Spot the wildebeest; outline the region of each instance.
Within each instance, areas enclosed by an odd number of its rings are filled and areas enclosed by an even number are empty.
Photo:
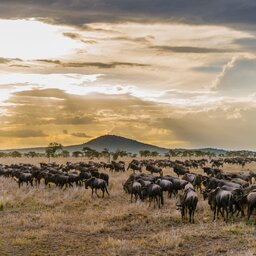
[[[33,175],[30,173],[20,173],[15,176],[18,178],[18,185],[19,187],[25,182],[28,186],[29,182],[32,187],[33,185]]]
[[[162,177],[163,173],[162,168],[161,168],[157,166],[151,165],[147,165],[146,168],[147,171],[151,172],[151,174],[155,173],[159,173]]]
[[[139,181],[134,180],[133,181],[127,182],[123,185],[123,189],[126,190],[124,191],[131,195],[131,203],[133,200],[133,194],[135,197],[135,201],[139,200],[138,199],[138,198],[142,199],[142,187],[141,183],[137,182]]]
[[[151,205],[152,199],[154,202],[154,209],[155,207],[155,203],[157,204],[159,208],[164,204],[163,193],[162,188],[158,185],[153,183],[149,184],[149,185],[142,188],[142,199],[149,198],[149,208]]]
[[[128,166],[127,168],[127,172],[129,169],[133,169],[132,170],[134,174],[135,172],[136,171],[142,172],[142,167],[140,163],[131,162]]]
[[[175,164],[173,167],[173,171],[177,174],[178,178],[180,175],[184,175],[185,173],[189,173],[189,170],[184,167],[185,166]]]
[[[194,223],[194,216],[198,201],[198,196],[194,189],[190,187],[189,187],[184,191],[184,195],[180,195],[179,202],[176,203],[176,205],[181,212],[182,219],[183,221],[186,217],[187,219],[187,211],[189,214],[189,221],[190,223]]]
[[[253,212],[253,211],[256,207],[256,190],[254,190],[250,192],[247,196],[247,204],[248,208],[247,215],[248,220],[249,220],[251,215]]]
[[[210,205],[211,209],[213,212],[214,213],[213,220],[215,220],[216,214],[217,212],[217,217],[219,212],[220,212],[224,219],[224,221],[228,221],[229,215],[229,213],[230,211],[232,215],[233,213],[233,207],[232,209],[233,203],[233,196],[231,192],[229,191],[224,190],[219,187],[217,187],[217,188],[210,191],[208,195],[208,204]]]
[[[170,198],[172,197],[173,189],[173,183],[169,180],[163,179],[159,179],[156,181],[156,185],[157,184],[161,187],[163,191],[168,191],[168,194]]]
[[[94,188],[95,190],[95,194],[96,194],[98,198],[100,196],[97,194],[97,190],[100,189],[101,189],[102,193],[102,198],[104,198],[104,194],[105,192],[109,195],[108,189],[107,188],[107,184],[105,180],[93,177],[92,177],[87,180],[85,180],[85,189],[88,189],[86,188],[91,187],[92,193],[92,197],[94,193]]]

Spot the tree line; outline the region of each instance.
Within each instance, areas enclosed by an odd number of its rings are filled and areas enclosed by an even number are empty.
[[[156,157],[160,156],[159,152],[155,151],[145,150],[140,150],[138,154],[133,153],[118,149],[114,152],[110,152],[109,148],[105,148],[100,152],[96,150],[89,147],[83,147],[82,150],[79,150],[71,152],[65,149],[62,144],[56,142],[52,142],[46,147],[45,152],[41,153],[31,151],[24,153],[15,150],[10,152],[0,152],[0,157],[32,157],[30,158],[39,157],[46,157],[50,158],[59,157],[85,157],[91,159],[105,157],[109,163],[111,159],[115,161],[119,158],[126,157],[132,157],[134,158],[139,156],[142,157]],[[218,157],[256,157],[256,152],[248,151],[244,150],[238,151],[227,151],[222,154],[217,154],[211,151],[195,150],[170,149],[163,155],[169,159],[172,157]]]

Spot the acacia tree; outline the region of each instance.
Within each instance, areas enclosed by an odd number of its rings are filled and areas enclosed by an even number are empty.
[[[78,157],[83,156],[83,153],[80,151],[74,151],[72,154],[73,157]]]
[[[97,158],[99,158],[100,154],[99,152],[89,147],[83,147],[82,151],[84,152],[84,156],[92,159],[96,157]]]
[[[115,162],[118,158],[119,157],[123,157],[128,155],[129,154],[125,151],[121,150],[115,150],[117,151],[113,153],[113,159]]]
[[[53,142],[49,143],[49,144],[45,151],[46,153],[46,155],[49,159],[50,162],[50,157],[55,157],[56,155],[56,153],[60,152],[64,149],[63,148],[62,144],[56,142]]]
[[[150,155],[153,157],[155,157],[159,156],[159,152],[156,151],[152,151]]]
[[[38,156],[38,153],[37,153],[33,151],[28,151],[30,152],[23,154],[27,157],[29,157],[33,158]]]
[[[102,156],[107,158],[108,163],[110,163],[111,159],[111,154],[108,148],[104,148],[102,152],[101,153]]]
[[[10,152],[10,156],[13,157],[20,157],[23,155],[18,151],[12,151],[14,152]]]
[[[140,156],[143,157],[149,157],[151,154],[152,153],[148,150],[143,150],[139,151]]]
[[[70,152],[67,150],[63,150],[62,152],[62,156],[65,157],[69,157],[70,156]]]

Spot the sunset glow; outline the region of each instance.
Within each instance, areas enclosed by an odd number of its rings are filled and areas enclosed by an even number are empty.
[[[0,148],[35,146],[45,145],[53,140],[57,140],[64,145],[81,143],[100,135],[107,134],[121,135],[146,142],[168,147],[219,147],[237,149],[254,147],[251,137],[256,127],[256,122],[254,117],[256,101],[255,97],[256,75],[256,35],[254,26],[245,20],[233,22],[231,18],[218,22],[211,16],[197,18],[192,9],[190,13],[173,14],[172,19],[160,15],[151,19],[150,10],[137,12],[131,18],[122,5],[117,8],[116,19],[102,15],[101,10],[93,11],[88,15],[79,16],[78,7],[68,15],[61,5],[53,16],[51,11],[45,12],[46,6],[39,12],[36,5],[31,4],[32,14],[28,11],[20,12],[15,16],[11,11],[8,17],[4,13],[0,18],[0,31],[1,35],[0,54]],[[81,138],[73,134],[86,133],[89,137]],[[31,136],[25,132],[31,130],[36,132]]]

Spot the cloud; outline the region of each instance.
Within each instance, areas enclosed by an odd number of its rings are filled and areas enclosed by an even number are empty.
[[[0,64],[4,64],[9,63],[16,61],[21,62],[21,59],[15,58],[6,58],[0,57]]]
[[[95,137],[101,134],[106,134],[113,130],[125,130],[125,127],[131,127],[126,131],[134,131],[141,131],[138,126],[138,123],[143,123],[145,127],[143,130],[143,135],[137,139],[144,138],[151,134],[156,134],[151,128],[151,121],[164,115],[171,112],[169,107],[151,102],[142,100],[128,94],[123,94],[119,95],[92,93],[82,96],[69,94],[59,90],[42,90],[30,89],[32,90],[16,93],[7,101],[8,105],[5,108],[6,115],[1,115],[1,120],[9,130],[21,130],[32,126],[37,130],[42,130],[50,136],[45,139],[34,141],[30,141],[31,145],[39,144],[44,145],[52,141],[59,141],[65,145],[77,143],[82,143],[81,139],[86,138],[82,133],[77,131],[86,129],[86,135],[90,134],[90,136]],[[69,134],[74,136],[69,136],[62,130],[67,130]],[[156,136],[155,141],[160,144]],[[148,128],[150,132],[145,132]]]
[[[138,63],[122,62],[111,62],[107,63],[99,62],[63,62],[59,60],[41,59],[38,60],[35,60],[38,62],[54,64],[59,65],[66,68],[78,68],[89,67],[93,67],[101,69],[107,69],[119,67],[148,67],[151,65]]]
[[[8,130],[10,131],[4,130],[0,130],[0,137],[9,137],[26,138],[32,138],[43,137],[47,137],[48,135],[43,132],[44,131],[38,130]]]
[[[11,60],[7,58],[0,58],[0,64],[3,64],[11,62]]]
[[[222,71],[213,82],[213,86],[216,90],[225,95],[235,96],[238,97],[247,96],[256,92],[256,59],[254,58],[234,57],[224,66]]]
[[[90,138],[92,137],[82,132],[76,132],[71,134],[71,135],[75,137],[86,138]]]
[[[65,129],[63,130],[63,134],[69,134],[69,131]]]
[[[2,0],[0,6],[0,17],[5,18],[18,18],[39,17],[50,22],[70,24],[81,26],[86,23],[99,22],[142,21],[140,22],[155,21],[171,21],[189,23],[194,23],[223,24],[240,26],[245,25],[249,26],[256,24],[256,19],[255,15],[256,9],[256,2],[249,0],[217,0],[209,2],[198,0],[183,1],[177,0],[160,0],[162,1],[154,0],[150,1],[146,0],[136,1],[138,0],[123,0],[111,2],[102,0],[97,0],[92,3],[91,0],[78,1],[76,0],[63,0],[55,1],[51,0],[23,1],[12,1]]]
[[[221,73],[222,70],[224,65],[229,61],[227,60],[219,60],[221,61],[216,61],[208,63],[204,65],[196,67],[194,67],[191,69],[197,72],[210,73]]]
[[[98,42],[95,40],[89,40],[83,39],[83,36],[77,33],[68,32],[64,32],[66,33],[63,33],[63,35],[70,38],[74,40],[78,40],[86,44],[95,44]]]
[[[256,128],[256,119],[253,117],[256,110],[254,106],[242,105],[237,103],[235,104],[225,104],[214,109],[198,111],[199,112],[190,112],[177,118],[172,117],[160,119],[153,125],[159,128],[167,129],[172,132],[174,137],[178,140],[183,140],[187,146],[195,148],[208,147],[212,147],[232,149],[254,149],[255,147],[252,137]]]
[[[190,53],[199,54],[216,53],[221,53],[234,52],[234,50],[225,49],[211,48],[198,47],[184,46],[152,46],[149,48],[158,50],[158,51],[166,53],[166,52],[183,53]]]
[[[66,124],[67,125],[84,125],[92,123],[95,120],[91,117],[83,116],[71,116],[69,117],[63,116],[61,117],[56,117],[56,118],[49,121],[48,122],[48,123],[52,123],[58,125]]]
[[[234,44],[240,45],[238,46],[245,51],[253,52],[256,53],[256,38],[254,37],[250,37],[246,38],[242,38],[234,40]]]

